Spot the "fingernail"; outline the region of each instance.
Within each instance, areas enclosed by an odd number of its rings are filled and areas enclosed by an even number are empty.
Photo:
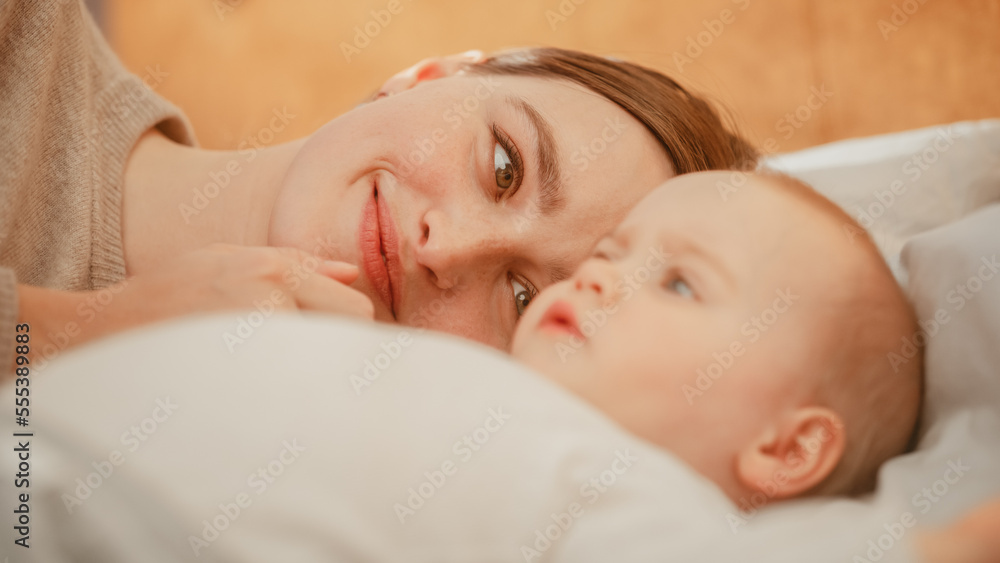
[[[338,261],[329,260],[325,260],[324,265],[328,268],[336,269],[341,270],[357,270],[358,268],[356,265],[349,263]]]

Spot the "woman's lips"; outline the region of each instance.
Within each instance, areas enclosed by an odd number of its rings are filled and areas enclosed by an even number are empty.
[[[362,269],[375,290],[395,319],[400,304],[400,286],[402,279],[399,263],[398,238],[388,208],[383,199],[383,205],[379,205],[377,200],[378,186],[376,181],[371,196],[363,208],[361,223],[359,229],[359,241],[362,259]]]
[[[554,331],[560,333],[564,333],[584,339],[584,335],[580,332],[575,312],[572,306],[567,301],[557,300],[547,309],[539,323],[539,328]]]
[[[388,202],[382,197],[383,205],[378,205],[378,212],[383,254],[385,258],[385,263],[390,283],[391,295],[393,306],[391,310],[395,319],[403,304],[402,295],[404,276],[399,251],[399,240]],[[376,178],[376,192],[378,187]]]

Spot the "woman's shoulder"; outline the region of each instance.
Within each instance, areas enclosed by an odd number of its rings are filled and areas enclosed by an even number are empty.
[[[72,290],[107,285],[124,277],[124,261],[120,237],[121,182],[127,157],[144,131],[157,126],[177,142],[195,144],[191,127],[181,111],[154,92],[168,74],[154,66],[140,78],[123,67],[80,0],[8,0],[0,4],[0,147],[0,237],[6,240],[0,247],[0,265],[13,268],[21,281]]]

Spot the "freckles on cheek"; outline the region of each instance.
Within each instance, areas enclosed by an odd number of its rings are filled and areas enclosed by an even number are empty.
[[[460,299],[454,293],[449,297],[439,296],[419,305],[416,310],[403,316],[404,322],[419,329],[433,330],[473,340],[503,351],[509,351],[511,340],[500,333],[481,304],[470,303],[470,299]]]
[[[399,178],[416,183],[422,183],[428,186],[444,186],[462,173],[462,164],[466,167],[475,162],[472,155],[466,159],[462,159],[458,143],[452,141],[452,136],[445,133],[443,129],[437,128],[425,133],[424,136],[396,138],[387,141],[383,147],[383,154],[387,155],[387,159],[397,165],[396,173]]]

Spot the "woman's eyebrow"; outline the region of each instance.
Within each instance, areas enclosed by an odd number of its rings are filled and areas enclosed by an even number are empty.
[[[559,258],[555,258],[546,263],[546,270],[549,274],[550,279],[550,283],[557,283],[569,278],[575,270],[570,264],[563,259]]]
[[[539,167],[540,188],[537,205],[542,216],[550,216],[561,210],[565,205],[565,199],[562,190],[562,177],[557,156],[555,139],[549,122],[523,97],[512,95],[505,96],[505,102],[524,116],[534,131],[537,142],[537,159]]]

